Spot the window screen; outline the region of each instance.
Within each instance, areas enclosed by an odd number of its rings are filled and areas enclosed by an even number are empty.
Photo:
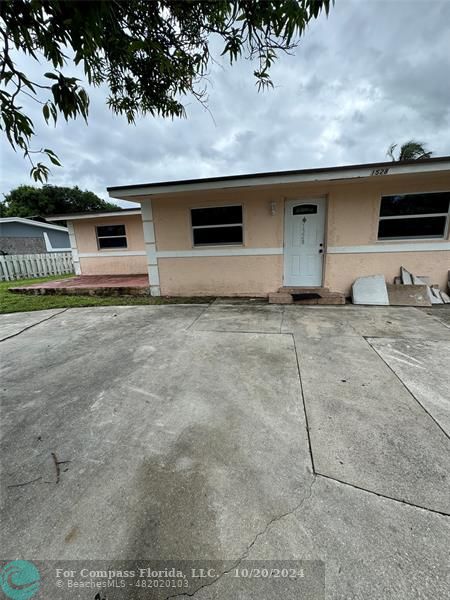
[[[191,209],[191,216],[194,246],[201,245],[213,245],[242,244],[243,240],[242,206],[231,206]]]
[[[105,226],[97,226],[96,231],[98,247],[100,249],[123,248],[127,248],[127,240],[126,236],[125,225],[109,225]]]
[[[437,192],[435,193],[425,193],[384,196],[381,200],[378,239],[427,238],[439,238],[445,235],[447,227],[450,198],[450,192]]]

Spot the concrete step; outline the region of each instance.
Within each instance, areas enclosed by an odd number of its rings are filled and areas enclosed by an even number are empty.
[[[268,297],[268,300],[270,304],[291,304],[293,303],[293,299],[292,294],[280,292],[276,292],[274,293],[270,293]]]
[[[284,293],[298,294],[301,293],[315,293],[322,294],[329,293],[329,288],[325,287],[305,287],[295,286],[291,287],[285,286],[287,287],[280,287],[277,292]]]
[[[345,298],[344,294],[337,292],[330,292],[328,289],[324,290],[320,288],[288,288],[292,291],[281,290],[275,293],[269,294],[269,303],[274,304],[285,304],[308,305],[345,305]],[[310,297],[301,298],[295,297],[298,295],[310,295]]]
[[[339,293],[331,293],[330,293],[322,297],[318,298],[298,300],[294,300],[293,303],[297,305],[344,305],[346,301],[344,295]]]

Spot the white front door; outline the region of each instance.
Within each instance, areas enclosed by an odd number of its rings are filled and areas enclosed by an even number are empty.
[[[297,201],[291,200],[286,201],[285,206],[284,268],[284,286],[289,287],[297,286],[308,287],[322,287],[325,211],[326,201],[323,197],[319,199]]]

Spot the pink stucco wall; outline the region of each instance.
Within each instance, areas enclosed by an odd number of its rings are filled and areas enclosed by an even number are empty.
[[[115,257],[100,257],[102,258],[88,257],[80,258],[81,273],[84,275],[96,275],[100,274],[111,275],[134,275],[147,273],[147,264],[145,256],[137,256]]]
[[[377,242],[378,220],[381,195],[387,194],[450,190],[450,172],[379,177],[280,186],[244,187],[234,189],[172,194],[151,198],[157,252],[164,254],[158,257],[161,294],[168,295],[267,295],[283,285],[284,202],[290,199],[302,200],[320,197],[327,199],[324,265],[324,286],[349,294],[353,280],[360,276],[381,273],[391,282],[402,265],[417,274],[430,276],[433,282],[445,288],[450,262],[450,250],[382,252],[386,245],[413,243],[417,249],[423,243],[448,244],[449,239],[417,241]],[[141,215],[125,215],[118,217],[73,221],[82,271],[87,274],[147,273],[147,267]],[[244,244],[238,247],[224,246],[193,248],[190,215],[190,208],[224,205],[241,204],[243,208]],[[94,226],[112,223],[125,223],[129,245],[122,256],[113,256],[109,250],[98,251]],[[220,256],[201,256],[205,253],[219,250],[230,253],[248,252],[246,255]],[[343,249],[353,248],[351,252],[343,253]],[[149,200],[144,197],[140,197],[143,204]],[[93,254],[87,258],[82,254]]]
[[[381,252],[385,243],[377,241],[379,208],[382,195],[423,191],[450,190],[450,174],[434,174],[375,177],[368,180],[349,180],[260,188],[242,188],[166,196],[152,200],[157,246],[158,251],[195,251],[192,245],[190,218],[190,208],[240,203],[243,207],[244,223],[244,248],[282,248],[284,233],[284,201],[290,199],[327,198],[326,247],[371,246],[380,246],[380,253],[336,254],[325,254],[323,286],[349,294],[352,282],[359,276],[380,273],[391,281],[402,265],[418,274],[431,276],[433,281],[445,288],[450,261],[450,251],[406,252]],[[232,295],[266,295],[283,285],[283,256],[184,257],[159,258],[161,292],[170,295],[209,294]],[[271,202],[275,202],[275,216],[270,211]],[[438,243],[447,240],[431,240]],[[421,242],[416,240],[417,248]]]
[[[382,195],[450,190],[450,176],[447,172],[440,174],[399,176],[394,178],[374,178],[368,182],[358,182],[348,185],[337,185],[331,188],[329,193],[327,231],[327,247],[351,247],[378,246],[381,252],[367,252],[326,255],[324,273],[324,285],[334,290],[350,294],[352,282],[358,277],[375,274],[384,274],[388,282],[392,282],[394,277],[398,275],[401,265],[417,275],[429,275],[433,281],[446,290],[448,273],[450,266],[450,250],[402,252],[384,252],[384,247],[413,243],[418,250],[423,243],[432,242],[437,244],[448,242],[449,238],[445,239],[390,241],[383,242],[377,241],[380,203]]]
[[[95,226],[120,225],[125,225],[127,240],[127,248],[122,251],[130,251],[143,250],[144,242],[142,222],[140,215],[129,215],[125,214],[122,216],[118,216],[76,220],[73,223],[79,253],[96,252],[101,252],[107,254],[110,250],[103,250],[99,251],[96,238]]]
[[[193,250],[190,216],[190,208],[196,208],[234,204],[241,204],[243,208],[244,236],[244,246],[248,248],[266,248],[281,247],[283,242],[283,197],[274,190],[250,190],[239,189],[231,191],[221,190],[207,193],[185,194],[181,197],[153,199],[152,204],[157,247],[158,251],[171,250]],[[274,215],[272,215],[270,204],[274,200],[277,204]]]
[[[127,215],[122,216],[74,220],[73,225],[80,261],[81,272],[86,275],[109,274],[147,274],[147,263],[145,252],[142,221],[140,215]],[[114,225],[125,225],[127,241],[127,248],[99,249],[97,245],[96,226]],[[96,256],[83,257],[83,254],[93,254]],[[135,255],[136,251],[142,255]],[[118,253],[123,256],[114,255]]]
[[[434,174],[420,174],[389,177],[374,177],[368,180],[348,182],[330,183],[328,189],[328,219],[327,242],[328,246],[345,246],[381,243],[377,241],[379,209],[382,195],[398,194],[450,190],[450,173],[436,173]]]
[[[220,190],[213,193],[187,194],[180,197],[153,199],[152,204],[156,241],[158,251],[207,251],[209,247],[193,248],[190,214],[190,209],[204,207],[232,204],[241,204],[243,209],[244,241],[242,248],[253,249],[281,248],[283,243],[283,199],[273,190],[236,190],[232,192]],[[203,256],[158,258],[161,291],[163,295],[225,295],[266,296],[271,290],[278,289],[282,284],[283,258],[278,255],[263,256]],[[233,246],[210,246],[210,250],[223,249],[233,251]],[[271,211],[271,201],[276,201],[275,216]]]
[[[330,289],[348,294],[350,293],[352,284],[357,277],[381,274],[385,276],[388,283],[392,283],[395,276],[399,275],[400,267],[403,266],[408,270],[416,275],[430,276],[432,284],[437,283],[444,291],[447,287],[447,279],[450,268],[450,251],[445,251],[377,253],[328,254],[326,258],[325,281],[324,285]]]
[[[266,296],[269,290],[276,290],[282,286],[282,275],[283,269],[282,256],[233,256],[233,257],[169,258],[159,259],[159,271],[162,295],[187,296],[207,296],[211,295],[232,296]]]

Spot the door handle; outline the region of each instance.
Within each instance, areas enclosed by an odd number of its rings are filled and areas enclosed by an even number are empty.
[[[319,250],[319,253],[323,253],[323,249],[321,247]]]

